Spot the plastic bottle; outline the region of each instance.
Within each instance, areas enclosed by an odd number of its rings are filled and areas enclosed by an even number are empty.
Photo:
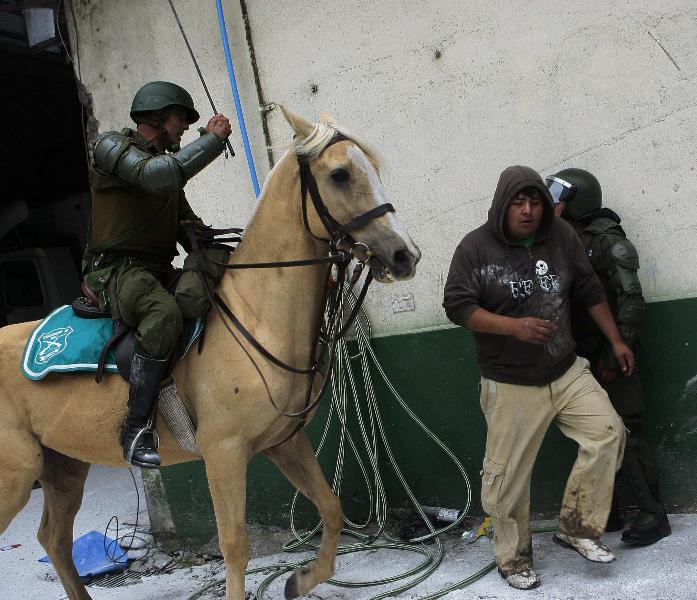
[[[421,506],[424,513],[430,518],[438,522],[447,523],[453,523],[461,516],[462,510],[451,508],[425,506]]]

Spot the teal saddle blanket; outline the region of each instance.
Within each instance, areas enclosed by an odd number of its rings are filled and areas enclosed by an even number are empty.
[[[38,324],[29,338],[24,350],[21,367],[23,374],[31,380],[40,380],[50,373],[56,373],[82,371],[96,371],[98,367],[99,357],[104,346],[114,334],[114,322],[109,318],[88,319],[77,316],[70,305],[65,305],[56,309]],[[204,319],[187,323],[187,337],[180,356],[185,355],[204,329]],[[105,372],[118,373],[113,347],[108,353],[105,363]]]

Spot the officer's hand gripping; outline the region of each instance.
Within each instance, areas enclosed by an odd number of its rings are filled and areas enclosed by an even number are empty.
[[[205,129],[208,132],[214,133],[218,137],[223,140],[225,140],[231,135],[231,126],[228,118],[221,114],[217,114],[210,118]]]

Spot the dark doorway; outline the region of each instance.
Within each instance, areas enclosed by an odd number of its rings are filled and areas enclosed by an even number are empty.
[[[61,3],[41,2],[9,2],[0,0],[0,159],[0,326],[40,318],[59,305],[68,303],[79,294],[80,262],[86,239],[90,207],[84,131],[84,114],[72,65],[61,38],[67,39],[65,24],[56,15]],[[54,19],[54,37],[37,42],[32,20],[37,3],[46,13],[38,16]]]

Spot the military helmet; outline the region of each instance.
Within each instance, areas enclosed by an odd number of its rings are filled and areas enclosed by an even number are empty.
[[[566,201],[563,217],[575,220],[580,220],[598,210],[602,207],[602,191],[600,183],[595,176],[584,170],[576,168],[568,168],[546,178],[545,182],[555,203]]]
[[[191,95],[183,88],[173,83],[161,81],[155,81],[143,85],[136,93],[133,99],[130,114],[131,118],[136,122],[138,122],[136,115],[143,112],[160,110],[172,105],[182,106],[186,111],[188,124],[192,124],[199,120],[200,116],[196,110]]]

